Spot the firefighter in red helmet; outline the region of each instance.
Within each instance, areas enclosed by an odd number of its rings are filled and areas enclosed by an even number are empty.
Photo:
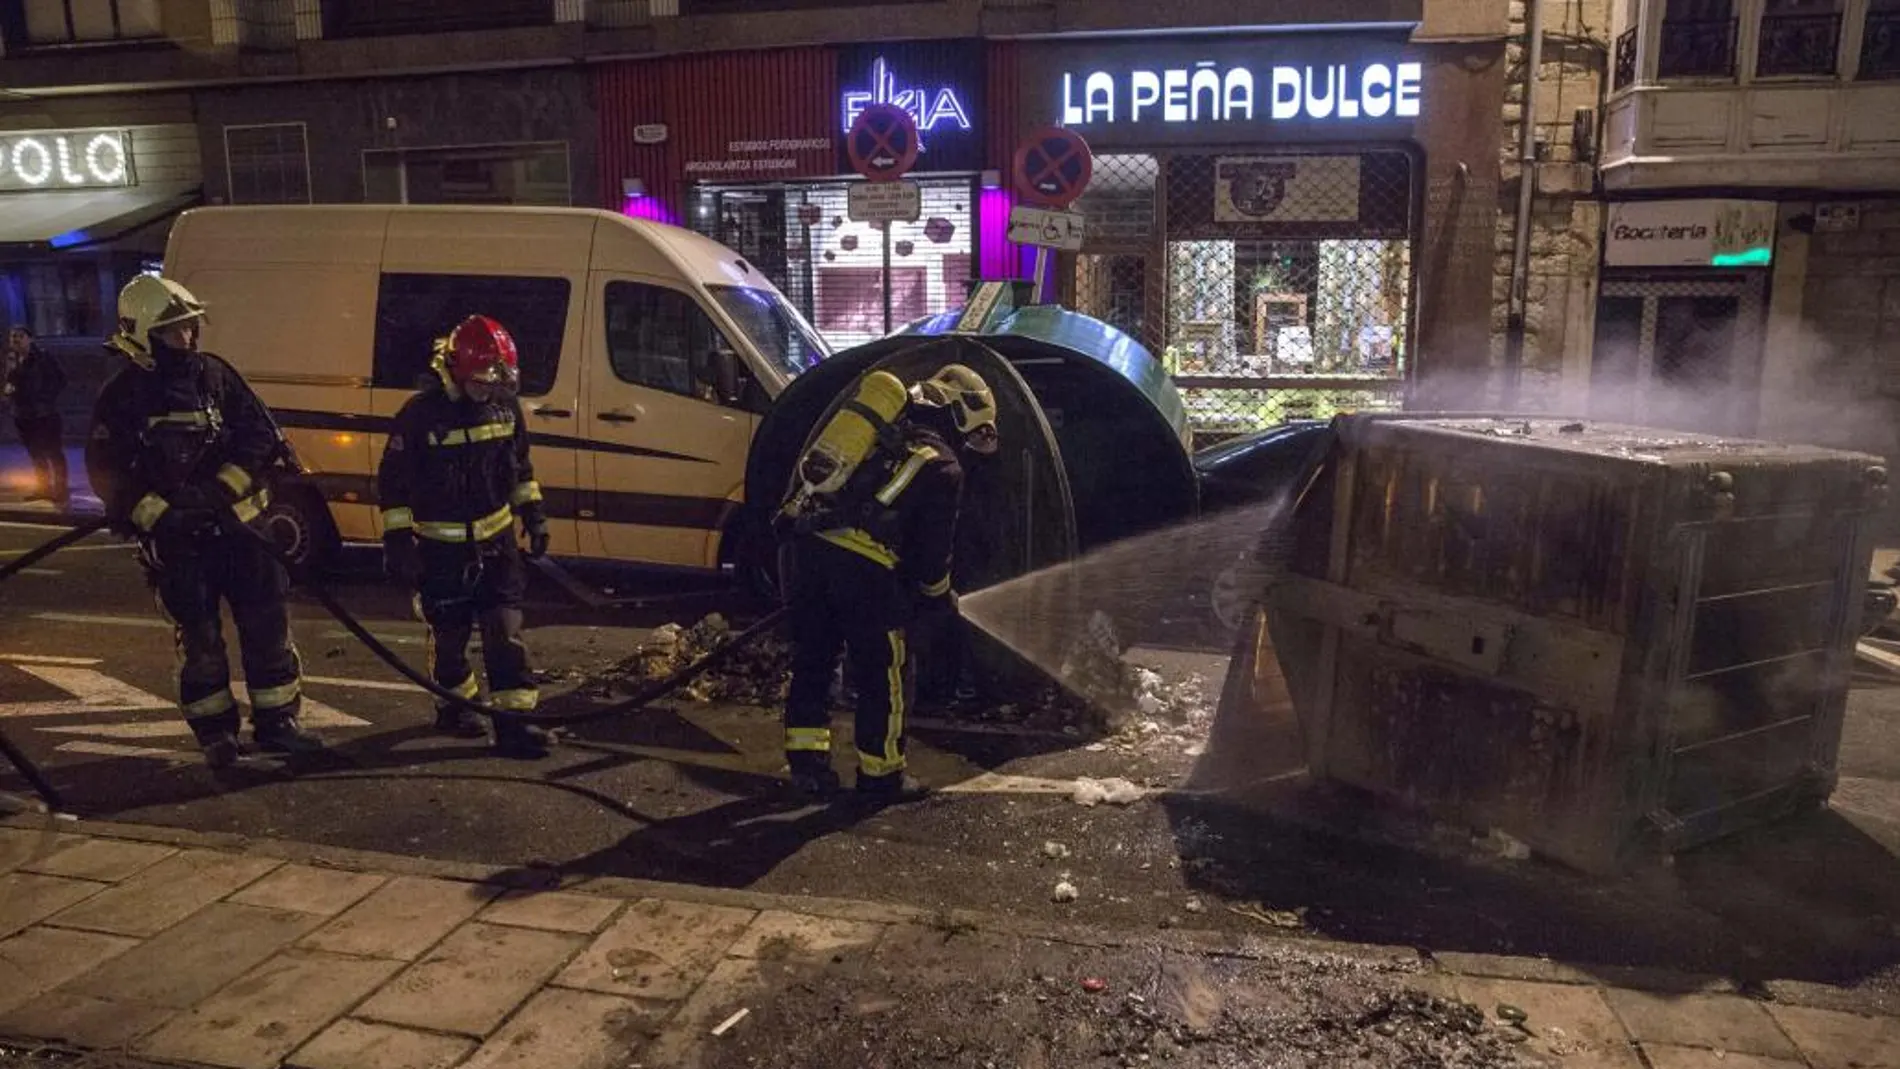
[[[517,519],[527,537],[529,557],[545,555],[549,539],[542,498],[531,467],[529,439],[518,400],[519,376],[517,349],[508,331],[489,316],[469,316],[436,343],[432,378],[397,414],[378,471],[386,568],[391,576],[415,588],[418,613],[429,626],[429,667],[437,685],[471,699],[479,690],[466,650],[475,627],[480,626],[489,705],[506,712],[494,717],[494,746],[504,756],[533,759],[546,756],[549,736],[524,718],[539,702],[522,633],[521,601],[527,581],[516,534]],[[481,718],[466,707],[438,702],[436,729],[466,739],[484,735]]]

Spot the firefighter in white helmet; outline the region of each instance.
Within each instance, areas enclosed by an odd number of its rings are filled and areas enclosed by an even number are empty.
[[[229,603],[248,686],[254,741],[266,751],[296,755],[320,750],[323,742],[300,727],[301,663],[289,631],[286,574],[259,538],[244,531],[269,506],[265,473],[283,462],[289,451],[268,410],[231,365],[197,347],[205,308],[184,286],[156,275],[140,275],[125,287],[119,297],[119,330],[107,345],[130,360],[103,388],[96,404],[86,455],[88,474],[114,529],[137,539],[149,584],[174,627],[180,656],[179,703],[212,768],[228,767],[241,753],[239,708],[231,687],[220,605]]]
[[[950,564],[965,475],[960,453],[993,454],[999,445],[994,397],[979,374],[953,363],[912,388],[901,406],[879,403],[888,373],[872,372],[838,418],[822,431],[813,452],[822,452],[835,427],[861,442],[861,455],[837,489],[813,494],[811,486],[801,486],[787,505],[789,527],[796,534],[789,597],[794,653],[792,678],[785,709],[786,749],[793,783],[807,793],[828,797],[840,784],[830,759],[829,693],[842,652],[856,695],[857,796],[875,804],[911,800],[926,790],[906,773],[904,726],[915,685],[906,628],[921,613],[955,613]],[[851,432],[853,418],[872,426]],[[835,458],[829,458],[819,474],[832,472]]]

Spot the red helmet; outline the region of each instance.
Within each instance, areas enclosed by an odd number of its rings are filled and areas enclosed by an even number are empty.
[[[516,346],[509,332],[492,318],[482,315],[473,315],[461,322],[441,344],[443,368],[451,382],[480,401],[495,394],[514,394],[519,384],[518,358]]]

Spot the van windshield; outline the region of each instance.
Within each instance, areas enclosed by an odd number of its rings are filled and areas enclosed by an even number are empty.
[[[708,290],[723,310],[735,321],[771,366],[788,379],[807,371],[831,354],[830,349],[798,312],[779,294],[769,290],[727,285],[708,285]]]

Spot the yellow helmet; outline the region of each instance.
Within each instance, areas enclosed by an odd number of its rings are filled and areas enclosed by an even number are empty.
[[[156,275],[141,274],[130,281],[122,290],[118,299],[119,331],[108,341],[109,345],[144,365],[152,359],[149,336],[153,330],[206,316],[205,307],[188,289],[176,282]]]
[[[949,364],[914,387],[914,399],[923,405],[948,409],[958,430],[966,436],[976,435],[991,438],[995,436],[997,411],[992,390],[976,372],[961,364]]]

